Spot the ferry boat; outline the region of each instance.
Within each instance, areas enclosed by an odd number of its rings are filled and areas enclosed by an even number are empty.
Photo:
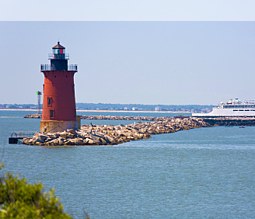
[[[195,117],[201,117],[205,118],[205,117],[209,118],[218,117],[255,117],[255,101],[241,101],[237,98],[233,99],[231,99],[228,101],[224,103],[225,102],[221,102],[217,107],[213,107],[212,111],[208,113],[192,113],[192,116]]]

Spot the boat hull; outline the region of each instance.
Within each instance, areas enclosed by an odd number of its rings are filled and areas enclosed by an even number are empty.
[[[255,117],[255,110],[254,108],[246,109],[223,109],[213,108],[213,110],[211,112],[207,113],[192,113],[192,116],[195,117],[229,117]]]

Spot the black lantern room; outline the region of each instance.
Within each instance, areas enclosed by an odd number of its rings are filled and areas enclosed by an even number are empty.
[[[51,68],[54,70],[59,71],[67,71],[68,69],[68,59],[65,54],[65,47],[59,44],[61,43],[59,41],[52,49],[53,54],[50,55]]]

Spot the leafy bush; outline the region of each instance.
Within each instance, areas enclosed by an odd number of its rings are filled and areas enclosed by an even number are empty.
[[[48,192],[43,192],[43,186],[41,183],[31,184],[27,183],[26,179],[21,179],[10,174],[8,174],[0,179],[0,219],[24,219],[28,218],[43,219],[41,218],[50,219],[70,219],[71,217],[63,211],[63,207],[55,195],[53,189]]]

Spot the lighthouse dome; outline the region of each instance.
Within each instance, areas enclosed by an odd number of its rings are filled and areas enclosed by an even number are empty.
[[[52,49],[64,49],[66,48],[59,43],[61,42],[58,42],[57,45],[53,46]]]

